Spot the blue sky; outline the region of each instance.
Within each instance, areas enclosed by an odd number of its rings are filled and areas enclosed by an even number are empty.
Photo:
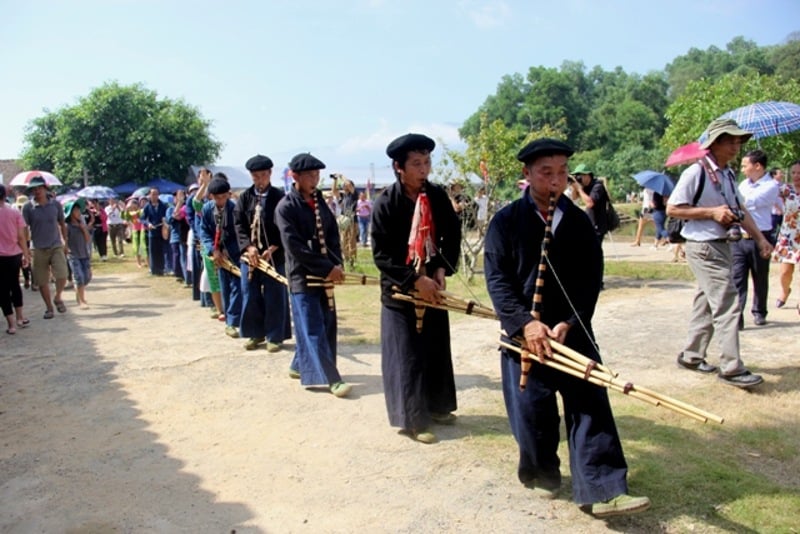
[[[800,30],[800,0],[673,0],[669,2],[638,0],[348,0],[180,1],[128,0],[22,1],[0,0],[0,158],[14,158],[21,152],[25,126],[45,110],[73,104],[93,88],[113,79],[124,84],[140,82],[165,98],[181,98],[194,105],[213,123],[212,133],[225,144],[217,164],[241,166],[255,152],[270,155],[280,167],[296,152],[311,151],[333,168],[340,166],[363,168],[388,165],[383,150],[390,139],[409,131],[419,131],[458,147],[457,127],[494,91],[503,74],[524,73],[532,66],[558,67],[565,60],[641,73],[659,69],[692,47],[723,46],[738,34],[764,45],[780,44],[791,31]]]

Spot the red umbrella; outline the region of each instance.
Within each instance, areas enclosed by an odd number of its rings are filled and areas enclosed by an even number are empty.
[[[35,170],[18,173],[9,183],[10,186],[26,186],[33,177],[39,176],[43,178],[48,186],[62,185],[61,181],[55,176],[49,172],[36,170]]]
[[[705,156],[708,152],[708,150],[700,148],[700,144],[698,141],[694,141],[678,148],[673,151],[665,162],[666,167],[676,166],[684,164],[692,163],[698,159]]]

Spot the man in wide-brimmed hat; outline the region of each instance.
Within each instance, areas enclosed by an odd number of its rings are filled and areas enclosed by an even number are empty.
[[[700,146],[710,152],[684,171],[668,201],[667,215],[687,221],[681,233],[686,240],[685,249],[687,261],[697,280],[698,287],[694,298],[686,345],[676,360],[680,367],[702,373],[717,373],[720,380],[727,384],[743,388],[751,387],[763,382],[762,377],[747,370],[740,357],[738,326],[740,311],[738,295],[732,276],[733,259],[729,238],[733,241],[740,232],[739,224],[753,237],[761,257],[768,257],[773,248],[763,235],[747,210],[736,186],[734,171],[729,165],[752,134],[742,129],[732,119],[715,119],[707,128],[708,136]],[[720,351],[719,367],[706,362],[710,339],[716,332]]]
[[[28,196],[33,198],[23,208],[23,216],[30,229],[33,252],[33,281],[39,286],[39,290],[46,307],[44,318],[49,320],[54,316],[53,309],[54,305],[61,314],[68,310],[61,296],[67,280],[68,274],[66,255],[67,251],[67,230],[64,214],[60,203],[48,195],[48,187],[43,177],[35,176],[30,181],[27,187]],[[52,302],[49,284],[51,272],[56,281],[55,293]]]

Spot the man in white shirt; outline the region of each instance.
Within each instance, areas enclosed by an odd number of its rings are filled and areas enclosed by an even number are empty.
[[[122,212],[124,207],[120,201],[113,200],[104,208],[108,219],[109,235],[115,257],[124,257],[125,222],[122,218]]]
[[[743,389],[763,383],[762,377],[747,370],[741,359],[737,324],[740,313],[736,288],[733,283],[731,273],[733,261],[728,236],[738,223],[752,236],[761,256],[769,259],[773,247],[761,233],[737,192],[734,173],[729,165],[752,134],[742,129],[731,119],[716,119],[708,127],[708,137],[700,148],[709,149],[709,154],[687,168],[681,176],[668,201],[667,214],[687,221],[681,233],[686,240],[685,249],[687,261],[699,284],[694,297],[685,347],[676,360],[680,367],[702,373],[718,373],[719,381]],[[720,351],[719,368],[706,362],[707,352],[711,338],[716,334]]]
[[[744,328],[744,311],[748,290],[748,273],[753,279],[753,296],[751,308],[755,324],[760,326],[766,324],[770,259],[761,257],[757,244],[749,233],[743,233],[743,239],[732,244],[733,260],[733,279],[738,291],[741,310],[739,321],[739,329]],[[742,158],[741,169],[746,178],[739,184],[739,192],[744,200],[744,204],[763,236],[774,246],[775,242],[772,222],[771,211],[778,199],[779,188],[777,184],[766,170],[767,155],[761,150],[752,150]]]

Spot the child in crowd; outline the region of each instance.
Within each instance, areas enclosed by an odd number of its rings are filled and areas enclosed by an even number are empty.
[[[89,246],[91,239],[88,228],[82,214],[82,200],[67,202],[64,208],[67,226],[68,261],[72,271],[77,302],[81,309],[89,308],[85,297],[85,289],[92,277]]]

